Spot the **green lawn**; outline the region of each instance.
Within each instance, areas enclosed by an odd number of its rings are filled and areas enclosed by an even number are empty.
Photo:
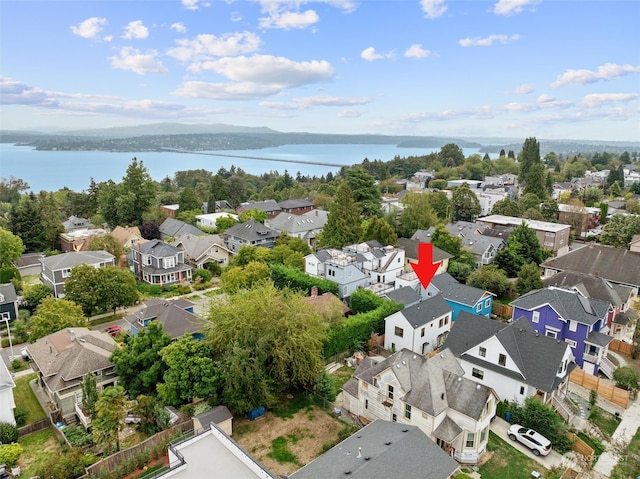
[[[36,475],[39,469],[52,458],[61,454],[62,450],[60,444],[51,427],[44,430],[33,433],[19,438],[18,442],[23,448],[23,452],[21,455],[18,463],[21,468],[21,477],[29,478]]]
[[[492,454],[489,460],[481,466],[479,471],[481,475],[482,479],[530,479],[532,471],[536,470],[540,472],[545,479],[549,477],[549,472],[535,461],[519,451],[511,445],[492,432],[490,432],[488,446],[488,450]]]
[[[332,374],[334,385],[334,389],[337,394],[341,392],[341,388],[351,377],[355,369],[343,365]]]
[[[14,390],[14,396],[16,405],[21,408],[27,411],[26,424],[30,424],[46,417],[46,413],[42,408],[29,384],[29,382],[37,377],[35,373],[27,375],[15,379],[16,388]]]
[[[620,423],[620,419],[614,415],[596,406],[592,411],[589,417],[589,421],[596,425],[603,433],[611,437]]]

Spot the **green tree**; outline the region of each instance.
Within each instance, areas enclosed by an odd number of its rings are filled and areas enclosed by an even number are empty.
[[[428,193],[429,204],[434,213],[437,215],[438,219],[442,220],[449,221],[450,217],[452,213],[451,206],[451,202],[444,191],[440,191]]]
[[[402,200],[404,207],[400,216],[399,224],[397,228],[398,234],[402,237],[409,238],[419,229],[427,229],[436,224],[438,219],[431,206],[429,194],[413,193],[408,193]]]
[[[88,323],[83,313],[82,308],[73,302],[66,299],[59,299],[57,300],[52,297],[45,297],[38,307],[35,314],[31,319],[31,340],[34,341],[40,338],[69,327],[87,327]]]
[[[266,212],[255,208],[246,210],[239,215],[239,221],[242,223],[246,222],[252,219],[261,223],[265,222],[267,218]]]
[[[616,198],[620,197],[622,193],[622,189],[618,181],[615,181],[611,186],[609,190],[609,193],[612,198]]]
[[[157,385],[159,398],[166,404],[176,406],[189,402],[194,398],[215,398],[218,381],[217,369],[210,346],[205,342],[196,340],[186,335],[164,347],[160,354],[167,367],[163,375],[163,382]]]
[[[96,235],[92,237],[87,246],[88,251],[106,251],[111,254],[115,257],[117,262],[121,255],[124,254],[124,248],[118,241],[115,237],[110,234],[104,235]]]
[[[517,423],[535,430],[550,440],[553,446],[558,452],[563,453],[571,449],[571,440],[567,437],[568,428],[561,416],[549,405],[544,403],[535,397],[527,397],[524,406],[520,408],[515,408],[512,412],[513,423]]]
[[[546,199],[540,206],[540,211],[545,221],[556,222],[557,220],[559,208],[558,207],[558,203],[553,199]]]
[[[620,248],[626,248],[635,234],[640,234],[640,216],[615,214],[604,227],[600,236],[600,240],[602,244],[613,246]]]
[[[99,443],[106,445],[110,451],[115,442],[115,450],[120,451],[120,443],[119,434],[124,426],[124,419],[126,412],[127,398],[125,390],[121,385],[108,387],[101,392],[95,406],[96,411],[95,418],[92,422],[94,440]]]
[[[515,287],[519,295],[523,295],[530,291],[540,289],[544,287],[541,277],[539,266],[533,263],[523,265],[518,274],[518,278],[515,283]]]
[[[492,208],[491,213],[493,215],[502,215],[507,216],[520,217],[521,211],[517,203],[513,201],[509,198],[504,198],[504,199],[497,201]]]
[[[45,250],[54,250],[59,248],[60,244],[60,234],[65,231],[60,219],[60,208],[52,193],[42,191],[38,196],[38,207],[40,214],[40,222],[42,229],[42,239],[45,245]]]
[[[26,253],[45,251],[48,247],[44,238],[44,232],[38,203],[35,196],[32,192],[31,194],[22,196],[19,202],[12,204],[8,217],[8,229],[15,235],[21,238]]]
[[[197,210],[201,213],[202,201],[198,197],[194,189],[189,185],[184,187],[180,193],[179,198],[179,210],[180,212],[184,211]]]
[[[128,339],[121,348],[116,348],[111,355],[111,360],[114,364],[114,372],[119,376],[119,381],[132,396],[136,397],[141,394],[153,396],[156,392],[156,384],[160,383],[167,367],[160,355],[160,351],[171,342],[171,337],[162,330],[162,326],[157,321],[151,321],[145,329],[140,329],[136,336]]]
[[[152,435],[168,427],[169,423],[169,417],[162,404],[153,396],[139,395],[133,408],[132,412],[142,420],[139,425],[139,429],[146,434]]]
[[[504,272],[494,265],[486,265],[471,273],[467,279],[466,284],[478,288],[494,293],[499,297],[503,296],[509,288],[510,283]]]
[[[242,245],[233,260],[233,265],[243,267],[253,261],[263,262],[267,262],[269,258],[270,254],[270,250],[267,248],[259,246]]]
[[[520,172],[519,177],[520,181],[525,183],[524,194],[531,193],[542,199],[546,198],[546,188],[545,167],[540,155],[540,146],[535,137],[530,137],[525,140],[520,156]]]
[[[354,166],[346,171],[344,175],[345,181],[348,184],[353,196],[353,199],[358,206],[360,215],[365,218],[369,218],[373,216],[380,216],[381,196],[374,177],[358,166]]]
[[[355,201],[348,183],[344,182],[339,187],[336,193],[334,200],[330,206],[327,221],[322,232],[319,236],[318,243],[320,248],[341,248],[346,245],[357,243],[361,236],[361,220],[358,206]]]
[[[365,313],[381,306],[384,301],[383,299],[372,291],[363,288],[359,288],[349,297],[349,304],[351,309],[354,314]]]
[[[495,259],[495,263],[510,277],[515,277],[523,266],[530,263],[540,264],[545,259],[549,256],[550,252],[542,247],[536,235],[534,230],[529,228],[524,222],[515,228],[508,238],[506,247],[498,252]]]
[[[465,159],[462,149],[457,145],[453,143],[449,143],[441,147],[440,151],[437,155],[437,159],[445,166],[453,167],[462,165],[464,163]]]
[[[18,260],[24,252],[25,248],[21,238],[15,235],[6,229],[0,228],[0,267],[6,268],[7,267],[13,267],[14,262]]]
[[[83,311],[87,316],[111,310],[115,311],[117,307],[133,305],[139,299],[136,280],[130,271],[113,266],[98,268],[89,265],[84,264],[73,267],[71,273],[65,284],[65,298],[70,300],[81,306]]]
[[[464,184],[454,189],[452,196],[453,216],[455,221],[469,221],[473,222],[481,212],[481,209],[478,198],[474,192],[469,187],[465,182]]]
[[[363,226],[363,232],[362,241],[377,240],[383,245],[395,245],[397,241],[397,236],[389,224],[382,218],[374,216],[369,219],[364,221]]]
[[[91,372],[89,372],[84,375],[81,385],[82,393],[82,407],[89,415],[93,419],[95,419],[96,407],[96,403],[98,399],[98,393],[95,375]]]
[[[18,428],[14,425],[7,422],[0,422],[0,444],[9,444],[18,442],[19,435]]]
[[[216,225],[217,233],[220,234],[224,233],[226,230],[236,224],[237,222],[233,217],[229,216],[222,216],[224,217],[219,217],[216,221]]]
[[[292,251],[300,253],[302,256],[306,256],[312,252],[308,244],[305,240],[291,236],[284,232],[276,239],[275,246],[287,245]]]
[[[40,304],[44,299],[53,295],[51,288],[43,284],[39,283],[32,285],[25,285],[22,294],[22,307],[26,308],[32,313]]]
[[[540,208],[541,201],[539,197],[535,194],[531,193],[523,194],[519,199],[517,203],[520,211],[523,212],[528,210],[532,208],[536,209]]]
[[[613,378],[616,382],[617,386],[627,390],[632,391],[638,389],[639,385],[639,381],[640,375],[636,370],[629,366],[622,366],[615,369],[613,373]]]
[[[326,400],[331,403],[335,401],[336,395],[333,376],[328,373],[324,368],[320,373],[316,385],[316,390],[318,395]]]

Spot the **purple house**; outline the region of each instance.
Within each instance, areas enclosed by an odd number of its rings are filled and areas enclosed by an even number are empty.
[[[511,303],[513,310],[513,319],[519,319],[524,315],[538,333],[564,341],[570,345],[577,364],[586,372],[595,375],[601,372],[610,377],[615,367],[607,358],[608,344],[613,338],[602,331],[606,324],[610,303],[602,300],[585,297],[576,291],[571,291],[554,287],[548,287],[527,293]]]

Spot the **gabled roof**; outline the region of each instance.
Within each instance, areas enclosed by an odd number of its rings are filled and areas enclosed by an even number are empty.
[[[347,477],[358,479],[414,478],[429,479],[448,479],[459,468],[459,464],[436,444],[417,427],[378,419],[369,424],[291,475],[291,479],[341,479]]]
[[[511,302],[511,306],[520,308],[528,311],[532,311],[548,304],[565,320],[574,320],[582,324],[591,325],[595,324],[599,319],[604,319],[610,307],[610,303],[597,299],[584,297],[580,293],[559,288],[551,287],[541,289],[532,291]]]
[[[421,297],[420,293],[412,287],[408,286],[404,286],[404,287],[390,291],[385,293],[385,296],[389,299],[403,305],[408,306],[412,305],[420,301]]]
[[[142,238],[141,232],[137,226],[129,227],[125,227],[117,226],[111,231],[111,235],[117,240],[119,244],[123,245],[127,243],[133,236],[137,237]]]
[[[12,303],[16,302],[18,298],[15,289],[14,284],[10,283],[0,285],[0,304]]]
[[[212,247],[216,246],[230,253],[233,253],[227,249],[221,236],[219,235],[204,235],[198,236],[187,234],[179,237],[171,243],[172,245],[183,249],[186,255],[190,258],[197,261]]]
[[[612,283],[602,278],[570,270],[566,270],[543,280],[544,287],[552,286],[569,290],[578,290],[585,296],[598,299],[609,302],[615,306],[619,306],[626,303],[633,292],[632,288]]]
[[[90,220],[72,215],[67,220],[62,223],[65,230],[67,231],[71,231],[75,229],[79,229],[90,228],[92,225]]]
[[[241,203],[237,209],[237,211],[245,211],[249,210],[254,209],[268,213],[278,211],[282,210],[281,209],[277,202],[272,199],[258,202],[249,202]]]
[[[57,270],[71,268],[74,266],[82,264],[94,264],[114,261],[114,256],[105,251],[75,251],[42,258],[42,263],[48,268],[54,271]]]
[[[497,250],[504,246],[505,240],[501,238],[472,233],[462,238],[462,246],[469,249],[474,255],[481,256],[489,249],[492,247]]]
[[[42,374],[44,380],[50,391],[56,391],[67,388],[70,384],[79,383],[86,372],[97,372],[110,368],[114,365],[109,359],[111,354],[116,347],[115,341],[107,333],[91,330],[81,327],[79,328],[67,328],[39,339],[34,343],[27,345],[28,353]]]
[[[287,233],[296,234],[314,230],[322,229],[326,223],[327,217],[317,217],[292,214],[294,213],[281,212],[274,218],[267,221],[268,226],[280,232],[286,231]]]
[[[431,282],[445,298],[448,300],[470,306],[475,306],[479,300],[485,296],[488,292],[484,290],[460,283],[447,272],[434,276]]]
[[[159,258],[172,257],[179,253],[181,250],[175,246],[160,240],[156,239],[142,243],[136,244],[133,251],[128,255],[133,258],[135,257],[134,252],[139,252],[143,254]]]
[[[276,204],[282,209],[301,208],[306,208],[313,207],[313,202],[306,199],[287,199]]]
[[[248,221],[236,224],[229,228],[225,232],[225,237],[233,236],[249,242],[267,238],[277,238],[280,234],[280,233],[271,228],[268,227],[252,218]]]
[[[159,227],[160,232],[164,238],[169,237],[175,237],[180,236],[186,234],[198,235],[202,235],[207,234],[193,225],[177,219],[173,218],[166,218],[163,222]]]
[[[142,328],[139,321],[156,321],[162,325],[163,331],[170,335],[172,339],[176,339],[182,336],[186,333],[192,334],[200,332],[208,322],[185,309],[192,307],[194,303],[182,298],[172,301],[160,298],[152,298],[146,302],[142,309],[125,317],[127,321],[138,329]]]
[[[604,278],[610,281],[631,285],[635,287],[640,286],[640,254],[624,249],[590,243],[588,246],[574,250],[564,255],[546,260],[541,266],[557,269],[561,271],[570,270]]]
[[[229,419],[233,419],[233,416],[227,407],[223,405],[219,405],[214,407],[193,417],[198,420],[206,430],[209,428],[211,423],[219,424]]]
[[[456,357],[501,374],[524,382],[538,389],[549,392],[553,391],[563,379],[555,376],[569,346],[566,342],[538,334],[525,317],[507,324],[463,311],[459,313],[455,326],[450,332],[443,346],[444,350],[450,350]],[[522,374],[517,373],[499,365],[472,356],[467,353],[492,337],[496,338],[505,349],[508,355],[515,363]]]
[[[418,259],[418,247],[419,243],[424,242],[416,239],[398,238],[397,242],[397,246],[404,249],[406,258],[414,259]],[[432,250],[432,262],[436,263],[453,257],[454,256],[440,249],[433,245]]]
[[[396,314],[401,314],[414,329],[427,324],[442,317],[447,314],[452,312],[451,308],[440,294],[430,297],[425,300],[411,306],[406,307]]]

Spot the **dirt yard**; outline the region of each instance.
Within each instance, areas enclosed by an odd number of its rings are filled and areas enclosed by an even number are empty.
[[[338,432],[344,428],[345,424],[331,415],[327,411],[315,406],[310,406],[296,413],[291,419],[283,419],[275,416],[269,411],[264,418],[254,421],[244,419],[234,420],[233,430],[233,438],[246,450],[250,453],[274,475],[291,474],[323,453],[323,445],[336,445],[339,441]],[[275,457],[280,458],[280,462]]]

